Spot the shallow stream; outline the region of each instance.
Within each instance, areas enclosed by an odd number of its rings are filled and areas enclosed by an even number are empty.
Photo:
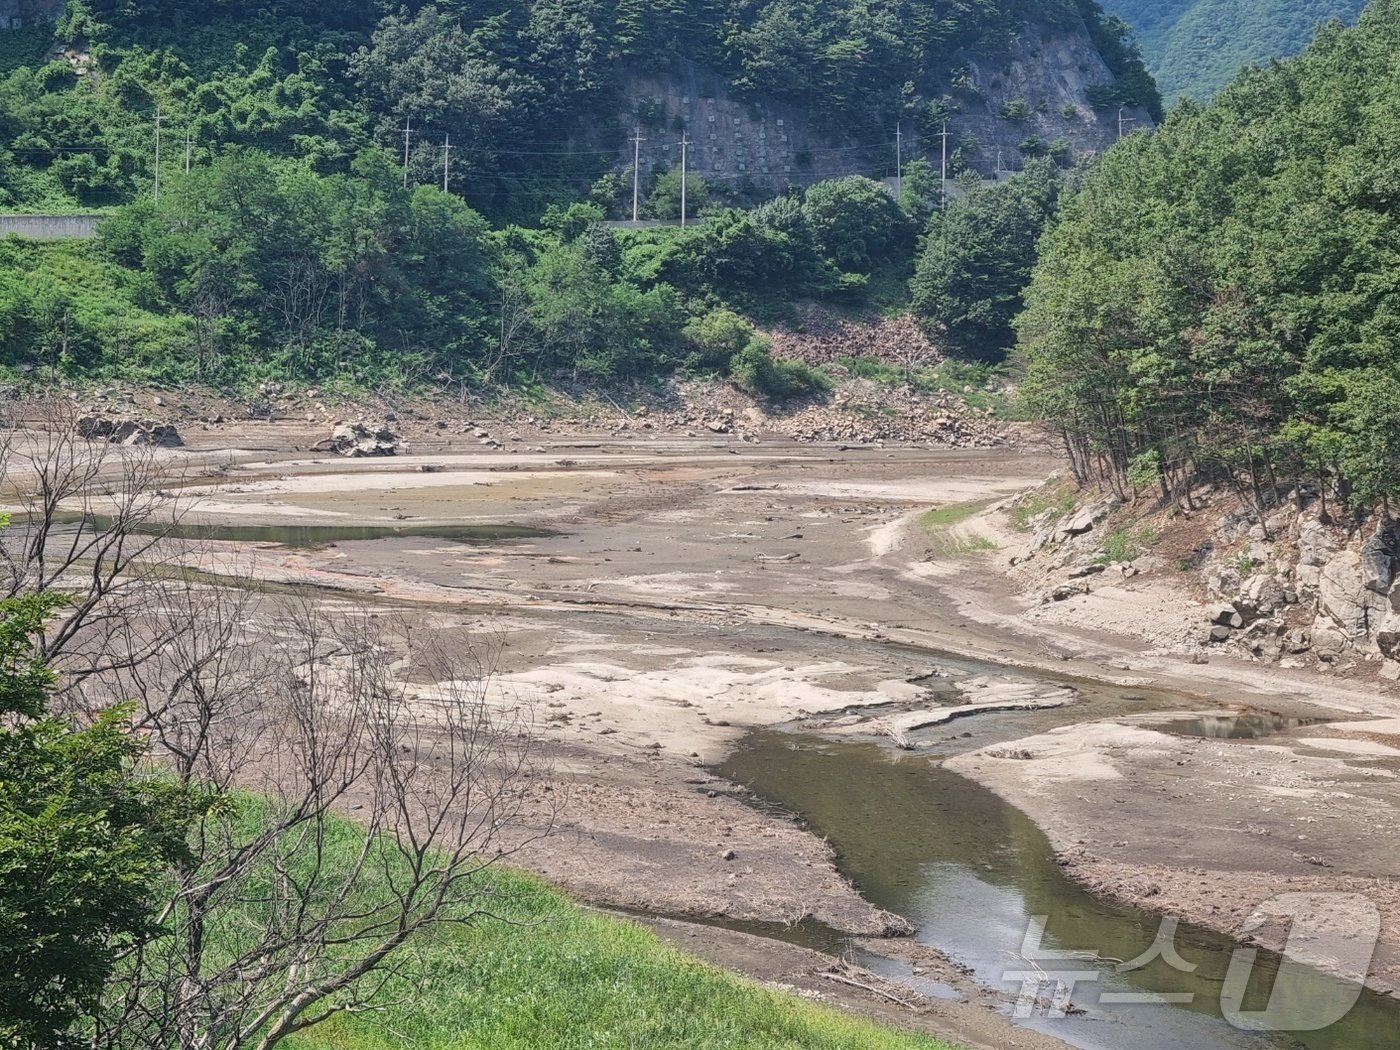
[[[1047,917],[1040,950],[1098,954],[1098,958],[1038,962],[1046,972],[1081,972],[1071,1002],[1086,1012],[1058,1018],[1046,1017],[1043,1002],[1025,1022],[1084,1050],[1258,1050],[1392,1050],[1400,1045],[1400,1001],[1364,991],[1346,1018],[1318,1032],[1251,1032],[1238,1030],[1222,1019],[1220,1004],[1228,965],[1238,944],[1216,933],[1183,924],[1175,931],[1174,945],[1193,972],[1185,973],[1160,959],[1142,968],[1120,971],[1119,961],[1134,961],[1152,946],[1162,926],[1159,916],[1098,900],[1063,875],[1048,840],[1029,818],[980,785],[942,768],[925,756],[899,754],[874,743],[836,743],[805,734],[758,730],[749,735],[717,771],[769,802],[801,816],[836,848],[843,869],[870,902],[908,918],[918,928],[916,938],[972,969],[980,982],[1015,993],[1023,986],[1019,973],[1034,969],[1022,959],[1023,944],[1034,916]],[[1322,974],[1287,963],[1276,994],[1318,1004],[1315,1015],[1355,988]],[[1263,1010],[1280,972],[1280,958],[1260,952],[1242,1009]],[[861,960],[871,969],[919,985],[907,962],[876,956]],[[1103,997],[1141,996],[1144,992],[1190,996],[1190,1003],[1109,1003]],[[1047,996],[1055,990],[1053,981],[1042,987]]]

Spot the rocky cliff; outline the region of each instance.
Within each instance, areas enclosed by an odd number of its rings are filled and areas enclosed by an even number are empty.
[[[834,126],[827,114],[791,104],[739,96],[722,75],[697,63],[684,63],[663,74],[632,75],[624,78],[622,123],[640,128],[643,172],[679,167],[682,136],[690,138],[688,161],[691,170],[719,184],[748,184],[768,190],[855,173],[883,179],[896,175],[897,132],[902,133],[902,158],[928,158],[938,170],[942,156],[941,123],[925,115],[898,126]],[[1096,108],[1091,99],[1115,79],[1081,19],[1066,26],[1036,25],[1023,32],[1015,46],[996,55],[962,55],[957,69],[935,83],[946,111],[950,176],[965,171],[992,178],[996,173],[1019,170],[1026,154],[1052,151],[1067,162],[1106,148],[1120,136],[1120,108]],[[1148,110],[1133,105],[1122,110],[1122,131],[1153,126]],[[618,166],[629,167],[633,158],[631,143],[618,154]]]
[[[9,28],[20,28],[39,20],[53,21],[60,15],[65,5],[65,0],[0,0],[0,29]]]
[[[1192,493],[1193,512],[1143,511],[1108,498],[1068,511],[1047,511],[1031,519],[1029,544],[1012,556],[1020,578],[1045,606],[1076,603],[1112,605],[1122,626],[1169,650],[1191,649],[1202,660],[1216,653],[1289,668],[1311,666],[1348,676],[1374,675],[1400,682],[1400,526],[1378,513],[1362,519],[1313,498],[1300,507],[1289,501],[1263,515],[1240,505],[1234,494],[1207,486]],[[1160,582],[1169,582],[1175,596],[1169,607],[1151,610],[1152,623],[1132,624],[1130,592],[1149,593]],[[1200,603],[1194,610],[1184,589]]]

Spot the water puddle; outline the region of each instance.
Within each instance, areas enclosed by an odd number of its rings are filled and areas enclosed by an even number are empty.
[[[317,549],[340,543],[419,538],[470,545],[488,545],[557,535],[554,531],[512,524],[434,525],[361,525],[343,524],[299,525],[237,525],[187,522],[169,523],[143,522],[134,529],[138,534],[187,541],[225,541],[249,543],[269,543],[296,549]],[[80,525],[100,533],[111,527],[111,519],[101,516],[57,515],[55,521],[62,530],[71,531]],[[17,518],[14,526],[23,529],[24,519]]]
[[[1046,838],[1028,818],[987,790],[920,757],[893,755],[878,745],[837,743],[773,731],[750,733],[718,772],[751,788],[766,801],[801,815],[838,850],[842,868],[868,899],[915,922],[920,940],[970,967],[981,982],[1016,993],[1022,981],[1004,976],[1033,969],[1020,957],[1028,928],[1035,916],[1048,917],[1040,946],[1049,951],[1098,953],[1099,958],[1037,964],[1044,969],[1081,971],[1072,1001],[1086,1013],[1059,1019],[1037,1017],[1024,1022],[1086,1050],[1394,1050],[1400,1028],[1400,1002],[1366,992],[1345,1019],[1319,1032],[1263,1033],[1239,1031],[1222,1020],[1219,1000],[1235,942],[1209,931],[1182,925],[1174,935],[1178,952],[1195,970],[1187,974],[1161,961],[1120,973],[1119,960],[1136,960],[1154,944],[1162,920],[1145,912],[1100,901],[1065,877]],[[1243,1004],[1246,1010],[1264,1009],[1281,960],[1261,952]],[[1288,993],[1325,1002],[1339,990],[1336,979],[1306,970],[1306,979]],[[1190,996],[1190,1003],[1124,1004],[1110,1000],[1149,992]],[[878,957],[865,963],[891,977],[902,977],[907,964]]]
[[[1229,740],[1251,740],[1269,737],[1293,728],[1321,723],[1328,720],[1293,717],[1266,712],[1249,712],[1231,714],[1209,715],[1173,720],[1149,727],[1165,733],[1180,737]]]

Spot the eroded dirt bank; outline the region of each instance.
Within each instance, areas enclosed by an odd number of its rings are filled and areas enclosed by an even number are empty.
[[[558,831],[523,856],[526,863],[595,902],[671,915],[788,923],[810,918],[852,935],[899,932],[900,920],[868,905],[838,871],[830,846],[784,816],[763,810],[708,770],[748,728],[779,725],[898,741],[992,787],[1044,826],[1078,877],[1105,892],[1235,934],[1255,903],[1283,887],[1368,885],[1388,917],[1374,983],[1390,988],[1396,972],[1392,787],[1400,770],[1396,700],[1373,689],[1216,659],[1206,666],[1096,623],[1045,623],[1002,572],[1002,552],[1017,539],[1002,515],[979,511],[1040,480],[1056,465],[1035,452],[793,444],[728,435],[545,433],[513,452],[446,435],[388,459],[350,461],[307,452],[322,428],[278,423],[200,431],[186,449],[162,453],[181,478],[184,521],[223,525],[385,526],[400,534],[306,545],[209,538],[182,555],[203,570],[255,576],[342,603],[390,608],[419,628],[472,626],[491,655],[493,703],[532,712],[536,734],[553,749],[553,776],[538,786],[539,814],[558,812]],[[1256,741],[1193,740],[1161,730],[1179,712],[1223,713],[1250,706],[1326,721],[1345,711],[1374,725],[1309,725]],[[510,541],[469,544],[413,531],[441,525],[508,524],[541,530]],[[1161,587],[1117,598],[1148,618]]]

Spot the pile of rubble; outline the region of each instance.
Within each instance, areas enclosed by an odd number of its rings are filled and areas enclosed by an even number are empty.
[[[104,441],[125,446],[151,446],[172,448],[183,446],[183,441],[176,427],[170,424],[143,418],[122,418],[105,415],[87,414],[78,418],[76,425],[79,436],[90,441]]]
[[[796,441],[874,444],[883,442],[925,444],[954,448],[990,448],[1007,444],[1010,432],[989,411],[973,408],[952,394],[925,395],[907,388],[888,388],[863,379],[843,381],[826,400],[781,407],[766,405],[726,384],[683,384],[679,390],[682,407],[638,411],[617,429],[678,430],[690,436],[733,435],[747,441],[773,437]]]
[[[373,427],[362,422],[336,424],[330,437],[312,446],[312,451],[333,453],[350,458],[392,456],[397,454],[400,444],[400,437],[385,426]]]
[[[919,324],[911,315],[903,314],[893,317],[874,317],[854,322],[817,306],[806,306],[799,311],[800,321],[797,327],[776,328],[768,332],[776,356],[801,360],[814,365],[824,365],[843,358],[865,358],[903,366],[935,365],[943,356],[931,342]]]

